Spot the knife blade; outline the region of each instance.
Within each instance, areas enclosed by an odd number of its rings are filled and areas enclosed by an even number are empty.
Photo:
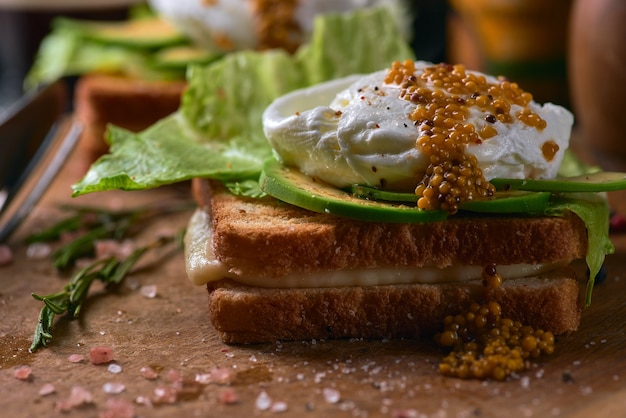
[[[54,83],[41,87],[27,94],[0,116],[0,242],[5,241],[27,215],[43,194],[73,149],[80,135],[81,126],[74,121],[67,129],[68,122],[65,116],[67,103],[67,91],[64,82],[60,80]]]
[[[50,137],[49,133],[55,127],[55,123],[64,110],[67,103],[67,92],[65,86],[60,80],[54,83],[42,86],[35,90],[30,91],[0,115],[0,188],[10,193],[12,189],[17,187],[28,165],[36,162],[39,153],[39,157],[46,148],[46,139]]]

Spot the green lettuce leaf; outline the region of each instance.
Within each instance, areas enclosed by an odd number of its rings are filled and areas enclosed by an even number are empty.
[[[404,42],[405,35],[397,24],[398,17],[393,17],[393,12],[386,8],[382,10],[365,10],[353,15],[331,14],[314,22],[314,31],[310,42],[302,47],[297,53],[299,61],[303,64],[303,73],[307,78],[307,85],[313,85],[321,82],[354,74],[373,72],[387,67],[395,60],[414,59],[414,54],[408,43]]]
[[[182,98],[182,104],[178,111],[148,129],[137,134],[115,128],[109,129],[108,140],[111,146],[109,153],[95,162],[82,180],[73,186],[75,196],[91,192],[115,189],[140,190],[183,181],[193,177],[202,177],[233,181],[252,178],[260,174],[263,162],[273,153],[263,133],[261,116],[266,107],[276,98],[290,91],[332,78],[358,73],[368,73],[385,68],[394,60],[414,59],[413,52],[402,36],[389,10],[381,8],[360,10],[352,13],[320,16],[315,20],[312,41],[293,55],[277,50],[261,52],[245,51],[229,54],[220,60],[205,66],[190,66],[188,73],[188,87]]]
[[[76,76],[88,73],[95,73],[122,74],[128,77],[139,78],[145,80],[161,80],[180,79],[184,78],[184,72],[164,69],[154,64],[154,48],[128,45],[94,39],[91,35],[94,22],[58,17],[52,22],[52,30],[42,41],[36,55],[34,62],[25,79],[24,86],[27,91],[43,83],[49,83],[66,76]],[[187,42],[181,35],[180,43]]]
[[[614,246],[609,238],[609,209],[607,201],[603,195],[599,193],[569,193],[554,196],[550,202],[549,208],[546,211],[546,215],[553,216],[563,216],[567,211],[571,211],[581,218],[586,225],[588,237],[588,248],[586,258],[586,262],[589,269],[589,277],[587,283],[585,302],[587,306],[591,303],[592,293],[596,276],[599,272],[604,262],[605,256],[614,252]]]
[[[185,121],[179,114],[164,119],[139,135],[118,127],[109,126],[108,137],[111,142],[110,154],[103,155],[97,163],[92,166],[79,185],[82,194],[104,190],[120,189],[125,190],[138,190],[157,187],[171,183],[168,179],[175,177],[179,182],[196,177],[207,177],[222,180],[257,178],[258,174],[255,168],[262,163],[257,153],[250,152],[246,146],[236,142],[214,142],[205,144],[195,141],[193,135],[183,135],[179,133],[189,131]]]

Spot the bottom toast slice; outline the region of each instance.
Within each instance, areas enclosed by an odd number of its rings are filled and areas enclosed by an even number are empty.
[[[456,314],[473,301],[484,302],[484,287],[480,281],[461,283],[394,285],[355,287],[287,289],[269,289],[241,285],[229,280],[208,284],[210,319],[221,339],[228,343],[245,344],[292,340],[355,338],[375,339],[384,338],[416,338],[431,335],[441,329],[443,318],[450,314]],[[503,316],[555,334],[565,334],[576,330],[580,324],[581,308],[578,282],[572,268],[566,267],[540,276],[505,280],[502,286],[489,294],[489,299],[501,303]]]

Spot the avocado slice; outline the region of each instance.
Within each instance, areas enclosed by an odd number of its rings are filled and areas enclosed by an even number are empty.
[[[217,51],[213,51],[189,45],[177,45],[179,46],[166,47],[156,52],[153,56],[155,67],[164,69],[185,71],[188,65],[193,64],[206,64],[223,56],[223,53]]]
[[[448,217],[448,212],[435,210],[429,211],[418,209],[413,205],[405,205],[400,203],[382,202],[364,199],[354,196],[353,194],[329,185],[304,174],[296,168],[284,166],[275,159],[269,159],[264,165],[259,182],[262,190],[266,193],[280,200],[315,212],[324,213],[365,221],[412,223],[440,221],[444,220]]]
[[[563,177],[555,179],[507,179],[503,178],[493,179],[490,182],[495,186],[497,190],[516,190],[535,191],[558,192],[562,193],[577,192],[606,192],[626,189],[626,173],[618,172],[596,172],[573,177]]]
[[[492,199],[473,200],[464,202],[460,205],[460,210],[473,212],[486,213],[513,213],[536,214],[543,213],[547,206],[551,193],[545,192],[505,191],[496,192],[496,196]],[[419,197],[413,193],[404,193],[381,190],[371,187],[360,185],[352,185],[351,190],[355,196],[372,200],[410,203],[415,204]]]
[[[163,48],[188,42],[187,38],[169,23],[159,17],[154,16],[138,19],[134,19],[123,21],[107,22],[62,18],[55,22],[55,27],[80,33],[84,38],[110,45],[114,45],[132,48],[149,49]]]

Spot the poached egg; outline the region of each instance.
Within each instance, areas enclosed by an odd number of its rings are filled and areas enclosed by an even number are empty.
[[[266,110],[263,116],[264,131],[277,157],[283,164],[297,167],[306,174],[340,188],[358,184],[412,192],[426,172],[431,160],[417,144],[417,139],[432,131],[432,121],[415,119],[416,109],[436,105],[430,100],[413,101],[402,97],[403,86],[385,80],[389,70],[383,70],[367,75],[355,75],[292,92],[275,100]],[[551,103],[541,104],[531,101],[523,106],[510,101],[509,120],[504,122],[493,115],[493,109],[484,106],[468,105],[460,123],[464,125],[471,124],[475,133],[490,129],[490,134],[466,145],[465,152],[474,155],[486,180],[497,178],[554,178],[568,146],[574,117],[567,109]],[[432,82],[422,80],[420,76],[435,64],[418,60],[414,65],[418,86],[431,94],[469,104],[475,99],[476,93],[455,94]],[[478,72],[466,71],[485,80],[486,88],[509,82]],[[539,127],[531,125],[521,116],[524,112],[533,114],[544,122]]]

